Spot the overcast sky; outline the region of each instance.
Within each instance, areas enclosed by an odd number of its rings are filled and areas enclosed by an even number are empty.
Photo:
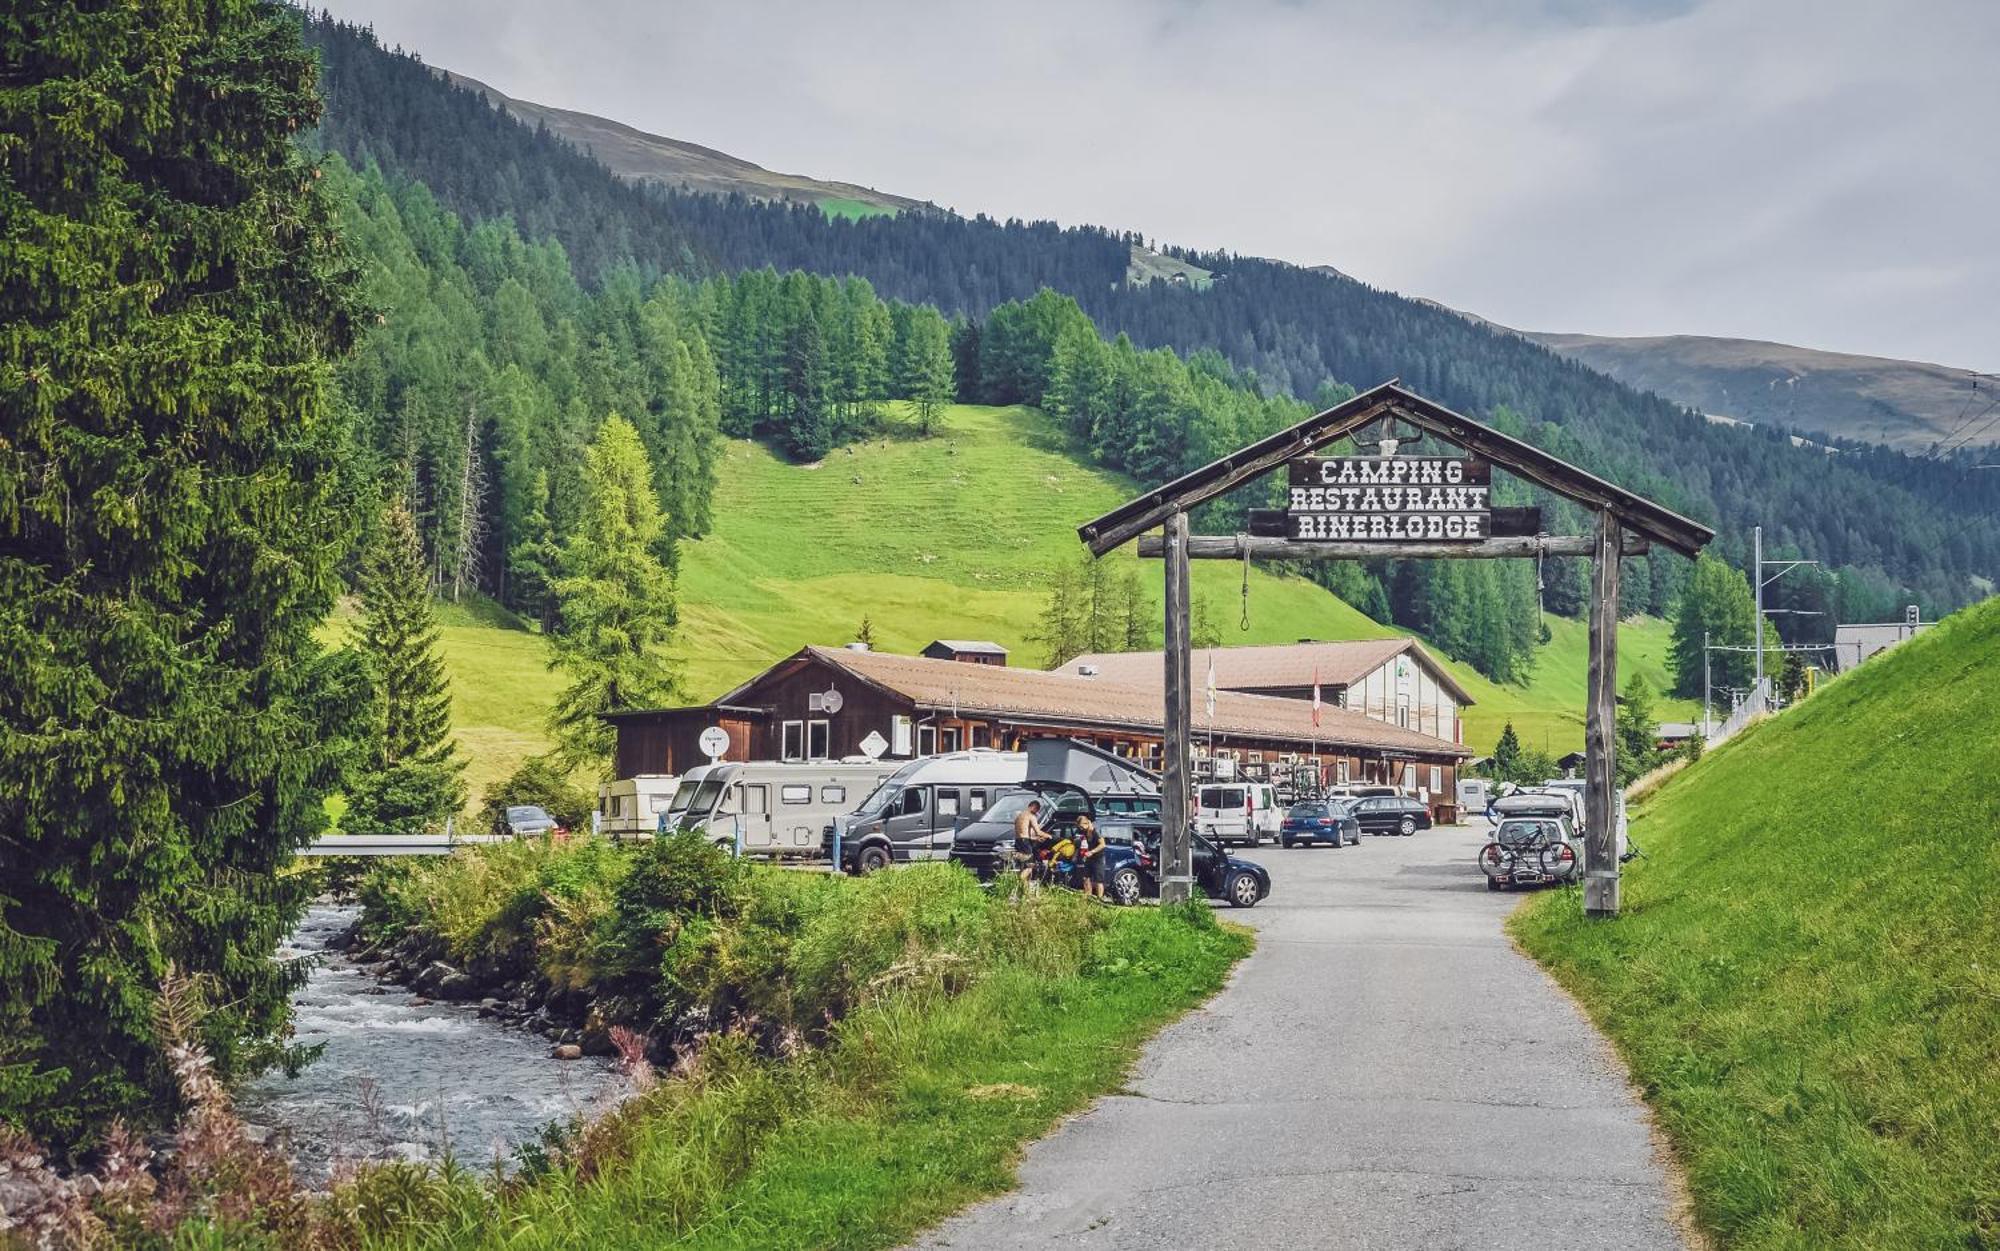
[[[1333,266],[1375,285],[1436,299],[1521,328],[1614,334],[1721,333],[2000,371],[2000,3],[1995,0],[1253,0],[1009,0],[1005,3],[788,3],[598,0],[322,0],[383,37],[517,97],[594,113],[790,172],[853,181],[971,211],[1136,229],[1160,240]]]

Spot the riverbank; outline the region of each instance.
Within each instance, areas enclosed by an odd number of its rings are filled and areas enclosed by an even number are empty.
[[[545,1073],[582,1070],[549,1055],[610,1045],[637,1092],[600,1117],[559,1123],[517,1152],[511,1177],[481,1169],[489,1160],[453,1145],[452,1158],[345,1165],[322,1196],[243,1124],[195,1050],[173,1043],[190,1112],[164,1169],[147,1170],[116,1145],[87,1178],[32,1177],[52,1221],[112,1228],[111,1245],[316,1248],[893,1246],[973,1200],[1008,1188],[1021,1146],[1120,1083],[1146,1038],[1218,989],[1251,940],[1206,908],[1115,908],[1063,891],[988,890],[955,865],[919,865],[858,879],[788,872],[735,861],[690,836],[632,848],[597,842],[503,845],[433,861],[383,864],[363,880],[358,976],[412,975],[435,995],[375,994],[425,1022],[524,1017],[510,1032]],[[478,1115],[520,1094],[495,1074],[469,1092]],[[188,1006],[164,1016],[170,1039],[188,1038],[193,989],[168,994]]]
[[[563,1062],[551,1058],[548,1037],[502,1015],[497,1004],[441,1000],[381,979],[387,968],[358,962],[347,950],[360,907],[323,901],[310,906],[278,958],[313,960],[304,984],[291,998],[296,1043],[320,1048],[318,1056],[294,1077],[275,1070],[243,1084],[235,1093],[237,1108],[251,1128],[285,1150],[302,1182],[321,1187],[341,1170],[367,1161],[453,1161],[475,1169],[512,1168],[518,1148],[537,1141],[546,1125],[598,1117],[627,1091],[614,1062],[606,1057]]]

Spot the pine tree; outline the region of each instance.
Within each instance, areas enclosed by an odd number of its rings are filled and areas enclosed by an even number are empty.
[[[316,122],[315,60],[300,47],[297,14],[273,4],[220,0],[204,5],[31,6],[0,21],[0,264],[0,640],[0,989],[0,1120],[68,1151],[116,1115],[152,1119],[178,1098],[152,1022],[162,977],[173,967],[205,988],[198,1038],[226,1079],[278,1058],[300,965],[270,958],[304,906],[310,878],[279,872],[324,823],[322,800],[337,785],[361,699],[355,672],[317,642],[352,534],[345,409],[332,402],[330,361],[351,347],[363,310],[325,198],[293,141]]]
[[[552,585],[558,574],[558,561],[560,553],[549,511],[550,491],[547,471],[537,471],[528,492],[530,506],[521,524],[522,538],[508,553],[508,568],[512,577],[512,601],[514,606],[534,616],[546,631],[552,627],[556,605]]]
[[[1620,696],[1615,719],[1616,755],[1616,771],[1619,784],[1624,785],[1653,767],[1658,761],[1658,723],[1655,717],[1651,689],[1641,674],[1634,672],[1628,679]]]
[[[1129,569],[1118,585],[1119,650],[1131,652],[1149,649],[1152,645],[1154,612],[1151,602],[1142,588],[1138,569]]]
[[[1685,698],[1699,698],[1703,692],[1704,632],[1712,647],[1748,647],[1753,641],[1754,599],[1745,576],[1718,557],[1705,552],[1698,559],[1673,611],[1668,664],[1674,677],[1673,694]],[[1711,680],[1715,687],[1747,688],[1752,682],[1754,659],[1741,651],[1711,651]]]
[[[1078,565],[1066,560],[1057,564],[1045,578],[1046,597],[1043,610],[1036,628],[1029,638],[1040,645],[1044,668],[1054,668],[1085,652],[1085,614],[1087,606],[1078,579]]]
[[[938,410],[952,401],[955,389],[953,363],[946,324],[932,309],[913,310],[896,368],[897,390],[916,407],[921,432],[927,437],[931,435]]]
[[[449,683],[438,648],[439,634],[422,548],[411,513],[399,502],[385,509],[360,575],[363,621],[359,641],[372,684],[375,735],[363,769],[349,791],[349,805],[342,828],[361,835],[434,832],[463,807],[466,797],[464,767],[450,731],[451,698]]]
[[[551,634],[552,665],[570,680],[558,697],[549,722],[564,767],[607,766],[616,735],[601,715],[612,710],[663,706],[679,692],[678,674],[666,652],[677,619],[672,578],[654,551],[665,526],[642,445],[634,426],[614,414],[585,453],[583,512],[562,550],[554,591],[559,605],[556,630]]]
[[[784,432],[785,449],[802,461],[820,460],[834,445],[834,419],[831,407],[829,370],[822,331],[816,318],[808,312],[793,330],[786,349],[785,388],[786,414]]]
[[[876,638],[871,619],[864,615],[855,633],[853,641],[862,644],[871,649],[875,646]]]
[[[1491,775],[1498,780],[1516,782],[1521,781],[1522,757],[1522,745],[1510,720],[1504,726],[1491,758]]]

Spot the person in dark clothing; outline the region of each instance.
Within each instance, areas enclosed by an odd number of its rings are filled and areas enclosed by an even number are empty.
[[[1077,866],[1074,878],[1075,884],[1087,897],[1105,898],[1102,868],[1104,862],[1105,838],[1088,815],[1078,820],[1076,840],[1078,845]]]

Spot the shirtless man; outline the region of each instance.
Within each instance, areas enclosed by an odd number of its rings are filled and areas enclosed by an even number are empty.
[[[1014,821],[1014,837],[1012,851],[1021,881],[1025,884],[1031,881],[1035,866],[1035,854],[1047,839],[1047,833],[1040,823],[1041,802],[1037,799],[1030,801],[1017,815]]]

